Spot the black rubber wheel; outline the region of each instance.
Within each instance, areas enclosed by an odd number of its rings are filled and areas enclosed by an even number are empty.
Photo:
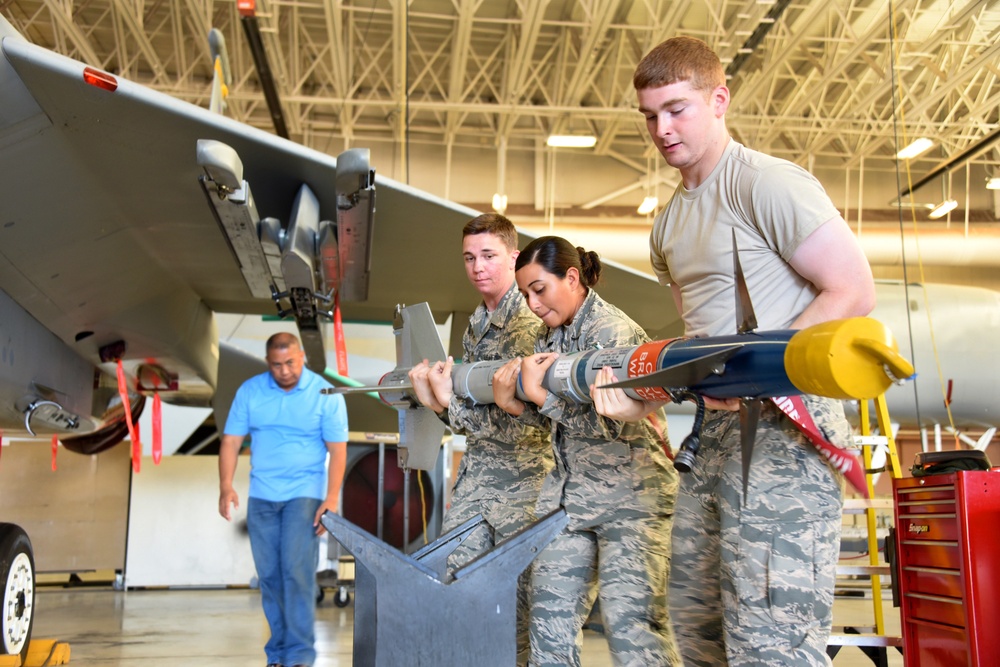
[[[325,598],[325,591],[323,587],[319,586],[318,585],[316,594],[315,599],[316,606],[320,606]]]
[[[22,665],[26,661],[33,625],[34,609],[35,575],[32,549],[27,534],[17,525],[6,523],[0,523],[0,583],[3,587],[2,592],[2,607],[0,607],[0,654],[12,655],[19,654]]]
[[[336,594],[333,599],[335,606],[342,608],[346,607],[351,601],[351,597],[349,592],[346,587],[342,586],[338,588],[338,589]]]

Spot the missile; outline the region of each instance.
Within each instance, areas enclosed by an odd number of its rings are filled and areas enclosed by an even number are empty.
[[[549,392],[574,403],[592,403],[591,389],[601,368],[610,367],[617,382],[604,387],[622,387],[627,395],[639,400],[675,401],[679,392],[688,391],[716,398],[759,399],[811,393],[832,398],[867,400],[881,395],[890,386],[913,376],[913,367],[900,355],[896,342],[884,323],[865,317],[831,321],[800,330],[783,330],[700,338],[678,338],[656,341],[637,346],[589,350],[560,356],[548,370],[542,383]],[[509,360],[458,363],[451,369],[455,394],[476,404],[493,404],[492,375]],[[412,405],[417,401],[408,377],[411,366],[398,367],[383,376],[375,387],[340,387],[323,390],[334,393],[378,392],[384,402],[396,408]],[[445,357],[442,345],[440,354],[431,354],[431,362]],[[519,385],[515,391],[520,400],[527,400]],[[427,308],[424,303],[402,309]]]
[[[600,368],[611,367],[616,382],[607,386],[623,388],[627,395],[642,400],[677,401],[691,394],[749,401],[799,395],[805,393],[840,399],[872,400],[891,386],[913,375],[912,365],[899,353],[897,343],[886,326],[875,319],[860,317],[825,322],[802,330],[763,331],[715,337],[667,339],[636,346],[588,350],[560,356],[547,371],[543,383],[547,390],[570,402],[592,404],[591,387]],[[408,448],[412,459],[415,448],[430,447],[434,450],[428,466],[432,468],[444,426],[434,442],[427,443],[425,438],[408,438],[407,414],[420,410],[431,412],[419,404],[408,377],[409,368],[426,358],[432,362],[447,358],[427,303],[398,308],[394,332],[397,337],[397,367],[383,376],[377,386],[328,388],[322,391],[345,394],[376,391],[384,402],[400,411],[400,446]],[[492,376],[507,360],[454,364],[451,375],[455,394],[476,404],[493,404]],[[518,398],[526,398],[518,387]]]

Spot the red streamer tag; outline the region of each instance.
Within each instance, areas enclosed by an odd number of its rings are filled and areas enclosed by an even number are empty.
[[[3,431],[4,430],[0,429],[0,456],[2,456],[3,438]]]
[[[668,459],[674,461],[674,455],[670,446],[669,440],[666,436],[666,425],[661,423],[655,411],[646,416],[653,430],[656,438]]]
[[[339,376],[349,376],[348,367],[348,361],[345,338],[339,302],[339,292],[335,294],[333,323],[334,325],[334,335],[337,367]]]
[[[132,463],[133,471],[137,473],[140,471],[141,445],[137,431],[133,423],[125,376],[122,362],[120,358],[117,362],[117,372],[118,388],[125,412],[126,423],[132,444]]]
[[[854,454],[833,444],[823,437],[808,411],[801,396],[791,396],[789,397],[775,397],[771,399],[777,407],[796,424],[814,446],[820,455],[845,477],[850,484],[866,499],[870,498],[862,464]]]
[[[156,391],[153,396],[152,415],[152,453],[154,464],[159,466],[162,456],[162,408],[160,394]]]
[[[51,441],[51,471],[57,471],[57,465],[56,461],[58,446],[58,436],[53,433]]]

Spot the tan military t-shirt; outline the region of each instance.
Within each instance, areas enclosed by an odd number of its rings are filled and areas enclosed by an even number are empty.
[[[736,230],[736,239],[759,331],[786,329],[815,297],[817,290],[787,263],[802,242],[822,224],[840,215],[818,180],[798,165],[744,147],[731,140],[718,164],[706,181],[691,191],[680,184],[669,202],[657,217],[650,237],[651,263],[661,285],[678,284],[682,295],[685,336],[712,336],[736,333],[734,273],[732,230]]]

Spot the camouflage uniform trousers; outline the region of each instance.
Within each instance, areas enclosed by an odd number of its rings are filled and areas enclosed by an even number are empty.
[[[648,667],[681,664],[666,607],[666,591],[670,565],[669,546],[672,518],[668,516],[632,517],[604,522],[591,527],[564,531],[540,553],[532,565],[531,665],[535,667],[577,666],[581,664],[582,628],[598,595],[612,660],[617,666]]]
[[[502,497],[494,495],[484,496],[484,477],[491,478],[490,472],[484,465],[470,462],[474,455],[470,452],[463,457],[456,480],[450,506],[443,520],[442,533],[446,533],[477,515],[481,515],[485,522],[460,544],[449,558],[449,568],[454,570],[489,550],[518,531],[535,521],[536,517],[534,510],[542,477],[535,474],[517,489]],[[531,576],[529,567],[519,576],[517,596],[517,665],[524,667],[528,662],[529,643],[528,634],[528,618],[530,611]],[[469,466],[475,468],[475,473],[469,474]]]
[[[748,491],[744,504],[738,413],[709,411],[693,471],[681,475],[681,488],[676,506],[672,548],[673,561],[670,584],[670,613],[687,667],[809,666],[830,664],[825,650],[831,629],[833,597],[842,515],[841,482],[794,425],[771,404],[765,402],[752,455]],[[840,402],[804,396],[820,431],[835,444],[848,444],[850,433]]]

